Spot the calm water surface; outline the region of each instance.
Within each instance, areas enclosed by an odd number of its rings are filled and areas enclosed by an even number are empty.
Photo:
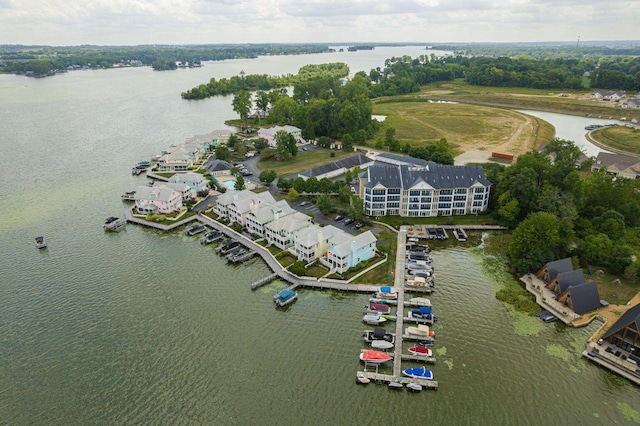
[[[189,137],[223,127],[223,120],[233,116],[230,97],[184,102],[178,93],[210,79],[246,73],[287,74],[308,63],[346,61],[353,72],[382,66],[387,57],[426,53],[414,47],[335,54],[276,57],[208,63],[202,69],[154,72],[148,68],[78,72],[42,79],[0,75],[0,424],[168,424],[263,425],[406,424],[412,422],[436,424],[625,424],[638,420],[640,391],[579,357],[584,341],[598,326],[575,330],[517,316],[495,298],[496,282],[507,278],[483,266],[482,256],[468,249],[481,243],[478,235],[465,247],[443,244],[434,254],[437,270],[437,292],[431,297],[438,317],[435,374],[441,389],[417,394],[390,391],[384,386],[358,387],[354,383],[364,324],[360,321],[367,295],[301,290],[300,299],[286,310],[274,310],[270,297],[286,285],[279,281],[252,292],[247,285],[270,272],[257,258],[241,267],[228,266],[213,250],[178,232],[163,233],[131,225],[117,235],[102,232],[104,217],[123,214],[119,195],[146,181],[130,174],[131,165]],[[46,235],[49,247],[38,252],[32,240],[37,235]]]

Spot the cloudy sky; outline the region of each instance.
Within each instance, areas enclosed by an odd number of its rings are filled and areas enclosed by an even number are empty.
[[[640,0],[235,0],[0,0],[0,44],[37,44],[60,45],[98,44],[109,45],[211,43],[314,42],[480,42],[532,41],[583,40],[640,40]]]

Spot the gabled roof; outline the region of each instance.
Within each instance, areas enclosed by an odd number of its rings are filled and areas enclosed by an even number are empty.
[[[221,171],[231,170],[233,166],[229,163],[225,161],[221,160],[215,159],[210,158],[203,166],[206,170],[210,172]]]
[[[380,184],[387,188],[401,188],[402,184],[401,185],[400,173],[398,167],[387,165],[373,165],[365,172],[368,182],[364,184],[365,187],[372,188]]]
[[[619,170],[624,170],[636,165],[640,166],[640,158],[633,156],[611,153],[600,152],[596,158],[594,166],[601,167],[606,167],[610,168],[615,166]]]
[[[263,225],[273,220],[277,215],[278,218],[286,216],[296,211],[288,204],[286,200],[281,200],[274,204],[268,204],[260,207],[248,213],[252,216],[254,216],[257,222]]]
[[[547,263],[547,269],[549,276],[549,280],[551,281],[557,277],[561,273],[572,271],[573,269],[571,258],[566,258],[558,260],[552,261]]]
[[[170,181],[174,181],[189,182],[197,184],[207,180],[203,175],[199,173],[188,172],[186,173],[177,173],[173,175],[170,179]]]
[[[574,312],[578,314],[594,310],[600,307],[600,298],[595,281],[591,281],[574,286],[570,286],[568,290],[571,296],[571,301]]]
[[[180,193],[170,188],[166,187],[157,187],[139,186],[134,195],[135,200],[146,201],[151,201],[155,200],[159,201],[168,202],[175,198],[177,196],[182,198]]]
[[[373,243],[375,244],[377,240],[374,235],[371,231],[367,231],[354,237],[346,240],[330,249],[329,251],[333,252],[341,257],[345,257],[347,255],[352,252],[353,244],[355,242],[355,250],[361,249],[367,245]]]
[[[230,190],[222,194],[217,197],[216,202],[222,205],[228,205],[244,200],[249,200],[253,198],[260,200],[266,203],[274,204],[275,200],[269,191],[265,191],[257,194],[251,191],[245,189],[240,191]]]
[[[557,276],[558,283],[560,287],[560,293],[564,292],[572,286],[576,286],[585,283],[584,273],[582,269],[578,269],[570,271],[559,273]]]
[[[308,177],[319,176],[337,170],[344,168],[346,169],[350,169],[354,167],[373,162],[373,160],[362,154],[358,153],[349,157],[327,164],[300,172],[299,175]]]
[[[640,302],[626,311],[607,331],[603,336],[603,340],[623,329],[629,325],[634,323],[637,330],[640,331]]]
[[[291,233],[303,228],[305,228],[310,225],[311,218],[305,214],[296,211],[296,212],[268,223],[264,227],[278,233],[284,231],[288,233]]]
[[[381,153],[376,156],[376,160],[386,163],[401,165],[413,165],[417,166],[426,167],[428,162],[426,160],[407,156],[390,153]]]
[[[296,234],[296,244],[299,244],[305,247],[310,247],[314,245],[318,242],[320,236],[319,233],[322,233],[322,238],[330,241],[330,244],[336,245],[341,243],[346,240],[351,238],[351,235],[340,229],[331,225],[329,225],[322,227],[315,225],[311,225],[311,226],[303,230]]]

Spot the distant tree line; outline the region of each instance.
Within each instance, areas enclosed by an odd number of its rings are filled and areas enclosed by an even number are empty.
[[[64,69],[72,65],[85,66],[89,68],[111,68],[114,63],[126,62],[134,60],[139,61],[144,65],[157,64],[158,68],[169,67],[168,62],[174,62],[191,63],[205,61],[246,58],[254,58],[260,55],[288,55],[326,52],[330,50],[327,45],[316,44],[298,45],[251,44],[253,45],[194,45],[172,46],[167,45],[121,46],[27,46],[5,45],[0,46],[0,72],[21,74],[31,70],[34,74],[45,75],[53,70]]]
[[[180,94],[185,99],[203,99],[211,96],[233,94],[242,90],[253,91],[259,90],[263,91],[292,86],[297,83],[301,83],[306,80],[313,80],[321,76],[327,79],[333,80],[347,76],[349,72],[348,66],[343,63],[326,63],[328,64],[310,65],[303,66],[296,75],[275,76],[271,76],[264,74],[253,74],[242,76],[233,76],[229,78],[223,78],[219,80],[212,78],[208,83],[197,86]]]

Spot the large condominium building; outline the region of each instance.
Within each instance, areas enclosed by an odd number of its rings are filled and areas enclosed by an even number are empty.
[[[456,166],[442,165],[427,161],[425,164],[373,165],[360,175],[360,196],[364,199],[365,213],[369,216],[396,215],[409,217],[426,216],[444,216],[473,214],[485,211],[488,205],[491,183],[486,178],[481,166]]]

